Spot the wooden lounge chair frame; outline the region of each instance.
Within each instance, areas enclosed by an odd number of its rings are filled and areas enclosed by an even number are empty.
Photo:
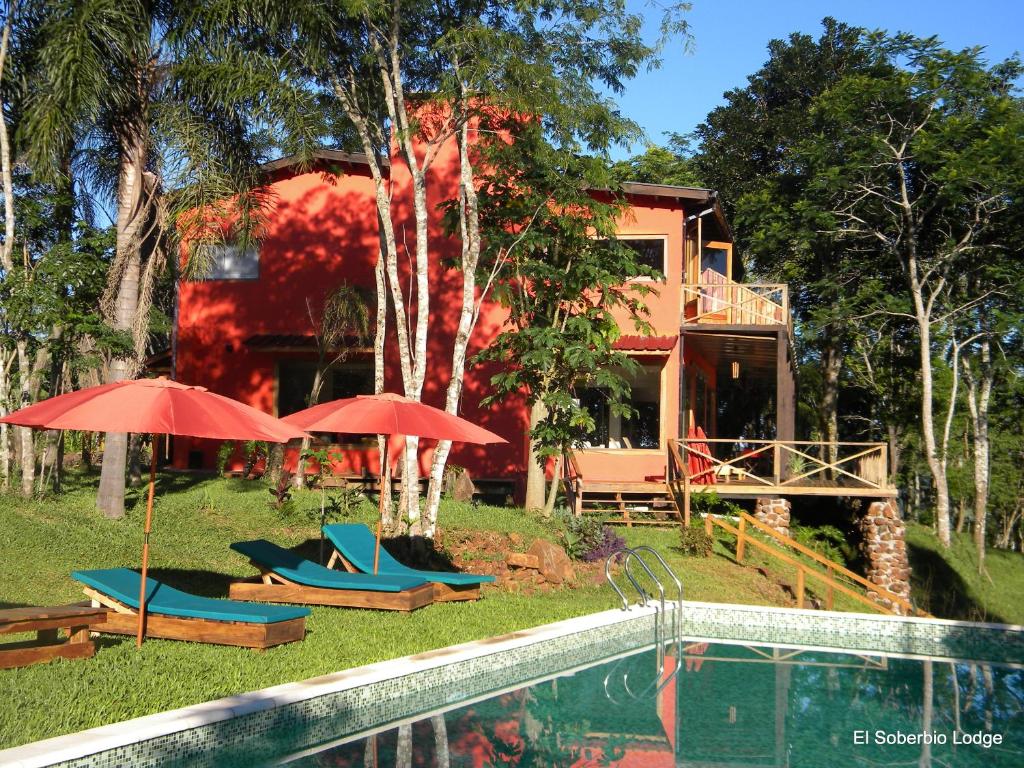
[[[95,654],[95,645],[90,638],[90,629],[103,620],[107,613],[105,609],[74,605],[51,608],[33,607],[8,609],[0,612],[0,634],[11,634],[36,631],[36,639],[0,645],[0,669],[16,668],[59,658],[71,659],[90,658]],[[62,640],[57,636],[60,629],[65,630],[66,638]]]
[[[383,610],[412,611],[434,602],[436,585],[429,582],[397,592],[349,589],[335,589],[307,586],[287,579],[274,572],[265,565],[250,559],[250,564],[259,571],[261,575],[245,580],[232,583],[229,588],[229,596],[233,599],[258,601],[274,603],[306,604]]]
[[[419,574],[433,586],[433,602],[466,601],[476,600],[480,598],[480,583],[473,584],[455,585],[429,581],[429,572],[424,571]],[[364,573],[351,564],[336,548],[327,563],[327,568],[334,568],[340,564],[344,570],[350,573]]]
[[[305,635],[305,617],[270,623],[240,622],[179,617],[147,611],[144,628],[146,637],[190,641],[250,648],[259,650],[294,641],[302,640]],[[135,635],[137,631],[138,615],[136,610],[97,590],[86,586],[83,591],[95,604],[109,609],[106,621],[92,625],[92,630],[103,633]]]

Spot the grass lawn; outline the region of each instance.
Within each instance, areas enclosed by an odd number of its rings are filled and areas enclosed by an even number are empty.
[[[983,621],[1024,624],[1024,556],[1020,552],[992,549],[987,550],[985,564],[987,573],[980,574],[974,544],[969,534],[954,534],[950,550],[944,551],[930,528],[912,523],[907,529],[908,550],[912,568],[912,592],[920,604],[938,616]]]
[[[342,608],[313,608],[305,640],[263,652],[154,639],[137,652],[132,638],[102,637],[94,660],[56,662],[0,672],[0,748],[395,657],[521,629],[617,606],[613,591],[601,583],[527,596],[489,586],[478,603],[432,605],[408,615]],[[231,579],[254,574],[245,559],[228,548],[230,542],[260,537],[315,553],[316,523],[311,513],[319,507],[319,492],[298,493],[294,512],[286,517],[270,507],[265,485],[246,481],[166,475],[159,480],[151,554],[152,575],[174,586],[205,595],[224,596]],[[34,502],[0,494],[0,607],[61,604],[83,600],[79,585],[68,576],[75,568],[138,567],[144,506],[139,491],[129,492],[129,513],[123,521],[106,521],[94,509],[95,477],[72,477],[63,496]],[[623,532],[630,544],[648,543],[662,553],[684,581],[687,599],[778,605],[792,604],[784,590],[753,568],[735,565],[722,548],[711,558],[685,558],[676,550],[677,532],[636,528]],[[553,525],[517,510],[444,503],[440,525],[451,532],[477,529],[518,534],[527,546],[535,536],[554,538]],[[376,510],[366,503],[351,514],[351,519],[370,522]]]

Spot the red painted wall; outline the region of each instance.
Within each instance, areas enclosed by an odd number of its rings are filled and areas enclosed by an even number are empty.
[[[174,378],[233,397],[268,412],[275,412],[276,361],[302,355],[247,348],[244,340],[256,334],[311,334],[306,301],[315,307],[342,282],[373,289],[378,243],[373,183],[365,168],[352,164],[344,175],[331,174],[326,167],[299,174],[281,171],[271,185],[277,201],[260,252],[259,280],[216,280],[180,283]],[[476,478],[520,478],[524,472],[527,414],[522,399],[513,398],[484,410],[478,404],[487,393],[491,371],[478,369],[468,372],[460,414],[505,437],[509,444],[485,447],[455,446],[450,461],[468,468]],[[430,221],[431,318],[424,402],[441,407],[450,370],[452,344],[461,296],[461,273],[441,263],[458,254],[458,242],[443,235],[440,212],[433,210]],[[632,209],[620,221],[620,234],[654,234],[668,236],[667,278],[647,300],[656,336],[678,334],[681,296],[684,210],[681,203],[663,198],[636,197]],[[585,476],[641,480],[664,473],[664,451],[586,451]],[[400,260],[408,258],[402,243],[414,243],[410,176],[406,167],[395,157],[391,174]],[[454,142],[443,147],[428,176],[428,199],[433,206],[456,195],[458,162]],[[662,392],[662,440],[675,435],[679,405],[679,347],[666,356]],[[469,356],[489,343],[501,329],[505,314],[499,306],[486,301],[470,343]],[[175,443],[175,466],[187,466],[189,450],[201,450],[205,466],[214,466],[217,443],[179,438]],[[403,389],[395,344],[393,317],[389,317],[386,386],[393,392]],[[624,333],[636,333],[630,325],[623,328]]]

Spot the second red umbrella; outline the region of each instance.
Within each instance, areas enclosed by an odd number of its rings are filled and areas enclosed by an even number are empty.
[[[382,393],[378,395],[356,397],[323,403],[285,417],[282,420],[309,432],[397,435],[479,444],[506,443],[505,439],[462,418],[395,393]],[[385,457],[381,456],[381,466],[379,503],[374,560],[374,575],[378,570],[383,510]]]

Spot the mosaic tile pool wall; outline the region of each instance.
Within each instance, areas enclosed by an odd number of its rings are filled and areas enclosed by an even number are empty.
[[[628,612],[614,611],[458,647],[467,651],[458,657],[448,648],[373,666],[395,665],[395,676],[333,685],[335,690],[325,691],[333,677],[329,676],[247,695],[241,706],[231,700],[198,706],[207,710],[181,722],[195,725],[140,742],[132,722],[103,728],[108,733],[124,730],[118,746],[87,749],[84,738],[77,758],[49,763],[42,751],[47,741],[0,753],[0,763],[10,756],[13,765],[112,768],[116,766],[248,766],[257,764],[262,753],[302,750],[346,734],[353,734],[584,665],[651,644],[656,620],[652,611],[635,609]],[[1024,629],[1013,626],[689,602],[684,604],[683,631],[688,638],[945,658],[1024,665]],[[70,736],[50,741],[69,743]]]

